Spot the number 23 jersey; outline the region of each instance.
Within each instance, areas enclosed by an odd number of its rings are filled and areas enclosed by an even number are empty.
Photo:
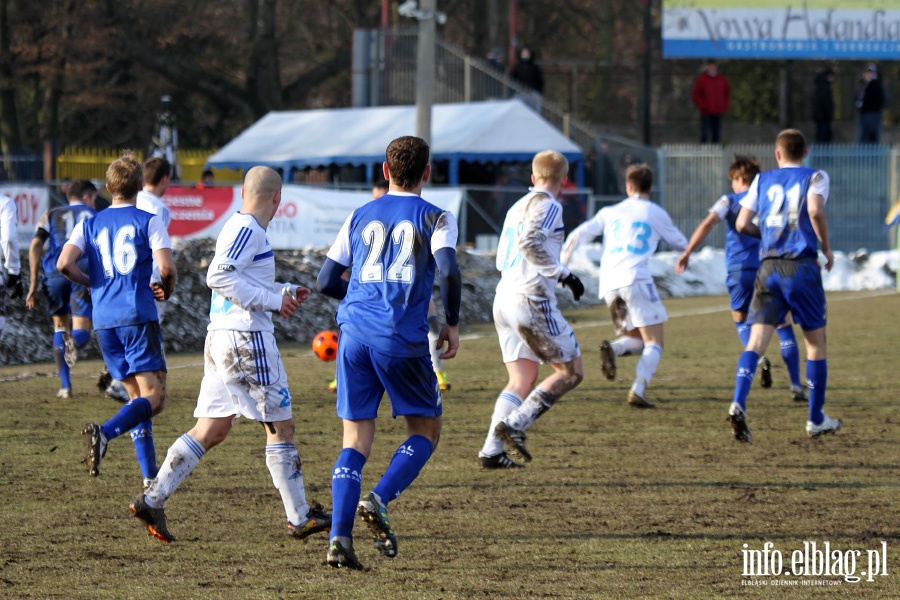
[[[124,204],[112,206],[83,221],[76,226],[68,243],[77,246],[88,259],[93,309],[92,316],[94,329],[105,329],[157,321],[158,317],[150,283],[154,251],[172,247],[167,231],[159,217],[138,209],[134,205]]]
[[[610,291],[630,286],[637,281],[653,281],[649,260],[657,248],[660,240],[665,241],[673,250],[680,251],[686,249],[687,241],[684,235],[674,224],[668,213],[656,203],[635,196],[600,210],[594,217],[583,224],[570,234],[563,253],[568,258],[571,252],[571,247],[576,246],[586,237],[602,235],[603,239],[600,272],[600,298]]]
[[[326,256],[339,264],[352,267],[347,293],[337,310],[337,320],[343,334],[347,334],[364,344],[391,356],[406,357],[429,355],[427,313],[433,289],[436,265],[433,253],[442,248],[455,248],[458,236],[457,224],[453,215],[411,193],[393,191],[356,209],[344,223]]]

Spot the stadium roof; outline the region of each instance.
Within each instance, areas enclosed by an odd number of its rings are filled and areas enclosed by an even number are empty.
[[[208,159],[208,167],[246,170],[255,165],[264,165],[284,170],[314,168],[332,165],[379,166],[384,161],[385,149],[389,142],[399,136],[415,134],[416,106],[373,107],[270,112],[243,132]],[[581,162],[581,148],[518,99],[508,100],[434,105],[432,115],[432,161],[449,160],[450,185],[458,184],[459,162],[529,162],[537,152],[549,149],[558,150],[572,162]]]

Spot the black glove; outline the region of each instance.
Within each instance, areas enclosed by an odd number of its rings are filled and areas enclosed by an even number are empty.
[[[24,287],[21,278],[21,274],[9,274],[7,277],[6,288],[7,286],[7,294],[10,299],[14,299],[21,298],[24,293]]]
[[[583,284],[579,278],[574,273],[570,273],[566,278],[561,281],[561,283],[564,287],[568,287],[572,292],[574,300],[578,301],[584,293],[585,289]]]

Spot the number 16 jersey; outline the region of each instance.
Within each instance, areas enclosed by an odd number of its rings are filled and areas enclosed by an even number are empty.
[[[92,316],[94,329],[106,329],[159,321],[150,282],[152,270],[153,254],[156,250],[171,247],[169,236],[160,218],[129,204],[118,204],[104,210],[76,225],[68,244],[77,246],[88,259],[93,309]]]

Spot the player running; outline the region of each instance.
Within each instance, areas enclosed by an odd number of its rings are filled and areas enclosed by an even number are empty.
[[[649,261],[661,239],[675,250],[683,250],[687,245],[687,240],[664,209],[650,200],[654,174],[646,164],[631,165],[626,172],[626,191],[629,197],[615,205],[603,208],[592,218],[574,230],[567,238],[562,254],[563,262],[567,263],[576,247],[602,234],[603,238],[600,272],[600,297],[606,301],[619,338],[611,342],[604,340],[600,347],[602,371],[608,380],[616,380],[616,356],[640,354],[635,377],[627,398],[628,405],[637,408],[655,408],[647,399],[645,390],[657,370],[663,350],[663,325],[668,319],[665,308],[659,297],[649,266]]]
[[[556,285],[568,286],[578,301],[585,290],[581,281],[560,262],[560,252],[564,239],[562,211],[558,198],[567,180],[568,160],[557,151],[542,151],[532,159],[532,189],[512,206],[505,217],[501,244],[497,252],[496,265],[501,274],[493,305],[493,315],[504,362],[508,372],[508,382],[496,400],[487,436],[478,457],[482,469],[516,469],[524,466],[512,460],[504,450],[504,446],[529,462],[532,458],[525,445],[527,429],[565,394],[579,385],[584,375],[581,353],[573,331],[557,307]],[[554,372],[536,385],[541,364],[550,364]]]
[[[375,547],[384,557],[393,558],[398,554],[397,539],[387,515],[387,506],[409,487],[432,455],[438,443],[442,422],[442,399],[429,354],[427,311],[438,267],[446,322],[439,335],[439,345],[448,344],[441,357],[448,360],[457,354],[461,280],[456,258],[457,225],[453,215],[420,198],[423,186],[431,174],[428,143],[418,137],[406,136],[393,140],[388,146],[382,172],[391,185],[388,194],[357,209],[345,220],[318,276],[317,287],[322,293],[341,300],[336,317],[342,331],[337,360],[337,412],[343,423],[343,447],[332,471],[333,523],[326,563],[335,568],[362,569],[351,542],[355,513],[367,523],[375,539]],[[379,404],[387,391],[394,416],[404,416],[409,437],[397,448],[385,473],[370,493],[361,498],[362,473],[373,446]],[[351,266],[349,281],[340,277]]]
[[[105,362],[112,376],[123,383],[131,399],[105,424],[88,423],[83,430],[86,448],[85,461],[91,476],[100,476],[100,463],[111,440],[161,412],[166,400],[166,364],[162,337],[154,301],[168,299],[174,289],[176,272],[168,234],[159,218],[136,208],[135,199],[141,184],[141,167],[133,154],[128,153],[111,164],[106,173],[107,188],[112,195],[111,207],[76,225],[57,262],[58,271],[75,283],[89,288],[93,302],[93,321]],[[158,261],[162,275],[161,283],[151,287],[150,278],[154,258]],[[89,274],[82,271],[78,261],[86,256]],[[155,462],[155,453],[138,453],[138,458],[152,454]]]
[[[727,275],[726,284],[729,291],[732,315],[741,344],[746,348],[750,335],[750,326],[746,321],[757,271],[761,262],[759,254],[760,239],[737,233],[736,222],[741,207],[740,200],[744,198],[751,184],[760,171],[758,161],[753,157],[735,156],[734,162],[730,165],[729,172],[733,193],[722,195],[711,208],[707,216],[694,231],[687,247],[676,262],[675,271],[680,275],[688,268],[690,256],[717,224],[724,221],[727,226],[725,250]],[[780,340],[780,350],[791,381],[790,390],[794,401],[807,402],[800,379],[799,350],[789,315],[785,323],[780,325],[776,330]],[[764,355],[759,362],[761,387],[768,388],[772,386],[771,363]]]
[[[831,183],[826,172],[801,166],[808,153],[806,141],[799,131],[787,128],[777,136],[774,155],[780,168],[757,175],[741,202],[741,210],[736,221],[739,233],[760,237],[762,262],[757,274],[748,320],[752,324],[749,342],[738,360],[733,400],[728,417],[736,440],[749,443],[753,440],[746,419],[746,402],[760,356],[764,353],[776,325],[783,322],[789,310],[802,329],[807,349],[806,375],[809,392],[809,417],[805,430],[811,438],[838,431],[843,423],[823,413],[827,376],[826,343],[826,303],[818,257],[819,243],[825,258],[825,269],[830,270],[834,263],[829,241],[825,207]],[[757,214],[759,225],[752,223]]]

